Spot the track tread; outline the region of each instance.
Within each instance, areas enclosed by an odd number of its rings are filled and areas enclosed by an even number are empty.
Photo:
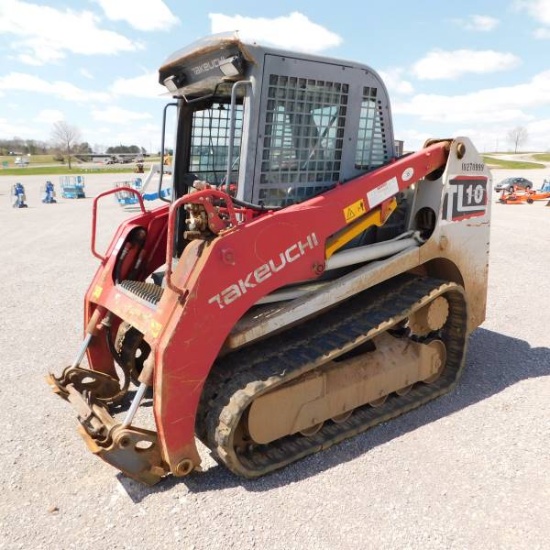
[[[218,359],[213,368],[206,383],[197,417],[197,434],[211,449],[215,458],[224,463],[232,472],[245,477],[258,477],[308,455],[323,449],[398,415],[413,409],[450,390],[458,378],[463,365],[465,347],[466,307],[460,287],[440,280],[409,275],[403,275],[367,291],[315,318],[286,332]],[[406,317],[411,308],[442,293],[442,287],[450,291],[446,295],[451,303],[451,316],[443,330],[448,359],[445,373],[432,385],[420,385],[404,396],[390,396],[384,405],[375,409],[367,406],[356,409],[349,419],[339,424],[326,422],[321,430],[313,436],[290,435],[267,445],[260,445],[245,455],[237,454],[233,446],[233,437],[241,416],[255,397],[322,364],[335,354],[342,354],[367,339],[366,335],[396,318]]]

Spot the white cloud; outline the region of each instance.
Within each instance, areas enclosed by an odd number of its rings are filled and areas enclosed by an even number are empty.
[[[499,25],[500,21],[494,17],[481,15],[472,15],[467,19],[459,19],[455,22],[462,27],[467,30],[483,32],[489,32],[495,29]]]
[[[519,108],[505,108],[495,109],[492,105],[485,109],[486,104],[481,97],[474,97],[480,93],[461,96],[443,96],[431,94],[421,94],[416,96],[409,102],[394,102],[392,110],[396,114],[406,114],[418,116],[421,120],[444,123],[472,123],[524,121],[532,118]]]
[[[17,137],[24,139],[36,139],[36,127],[30,126],[24,124],[19,121],[8,120],[0,117],[0,135],[4,136]]]
[[[525,126],[527,130],[529,138],[528,140],[531,145],[538,144],[537,150],[548,150],[550,146],[550,119],[546,118],[547,119],[538,119],[529,123]]]
[[[49,82],[36,76],[24,73],[20,73],[12,72],[7,75],[0,77],[0,90],[9,90],[28,91],[37,94],[44,94],[56,96],[64,100],[78,102],[97,101],[104,102],[110,99],[109,94],[81,89],[71,83],[64,81],[59,81]]]
[[[263,18],[253,18],[239,15],[229,16],[218,13],[210,13],[211,31],[215,33],[238,30],[240,37],[244,40],[251,40],[263,44],[279,47],[290,50],[295,50],[312,53],[316,53],[342,44],[342,37],[311,21],[304,15],[298,12],[293,12],[287,16],[283,16],[271,19]]]
[[[417,150],[423,145],[425,141],[429,139],[434,138],[434,135],[429,132],[414,130],[410,129],[400,130],[397,127],[395,130],[395,139],[404,141],[404,147],[405,151]]]
[[[35,120],[38,122],[48,123],[52,124],[65,119],[64,113],[58,110],[52,109],[42,109],[38,114]]]
[[[133,0],[96,0],[103,10],[107,18],[114,21],[125,21],[137,30],[146,31],[169,30],[180,23],[180,20],[176,17],[162,0],[149,0],[145,2]]]
[[[402,78],[403,69],[399,68],[392,68],[385,71],[378,71],[387,88],[391,98],[396,93],[406,95],[413,93],[414,89],[410,82]]]
[[[83,76],[88,79],[92,79],[94,78],[91,72],[84,68],[80,68],[79,71],[79,73]]]
[[[140,76],[126,79],[122,78],[118,79],[111,85],[110,89],[114,94],[119,95],[148,98],[161,98],[166,100],[165,94],[167,93],[167,89],[158,82],[158,72],[151,72]]]
[[[418,116],[421,120],[444,123],[507,123],[516,122],[522,124],[535,118],[527,110],[543,106],[550,106],[550,70],[535,75],[530,82],[513,86],[487,89],[467,94],[452,96],[447,96],[431,94],[420,94],[415,96],[409,101],[395,101],[392,109],[395,114],[404,114]]]
[[[114,106],[111,106],[104,110],[91,110],[92,117],[96,120],[119,124],[123,124],[139,120],[144,120],[152,118],[151,113],[131,111]]]
[[[16,59],[22,63],[28,65],[35,66],[39,66],[44,64],[44,61],[41,59],[37,59],[34,55],[26,54],[23,53],[16,56]]]
[[[455,79],[464,74],[470,73],[483,74],[506,70],[516,67],[520,64],[520,58],[510,53],[504,53],[491,50],[479,51],[462,49],[453,51],[434,50],[412,65],[412,71],[415,76],[422,80]]]
[[[10,41],[11,49],[17,52],[17,57],[23,64],[40,65],[51,62],[56,62],[66,57],[67,52],[85,55],[101,54],[112,55],[122,52],[142,49],[142,45],[127,38],[119,33],[99,28],[99,18],[90,11],[77,11],[69,9],[58,9],[48,6],[34,4],[18,0],[3,0],[0,4],[0,33],[18,38]]]
[[[538,28],[533,32],[533,36],[537,39],[541,39],[543,40],[550,39],[550,28]]]
[[[544,25],[550,25],[550,0],[519,0],[515,2],[516,8],[522,11],[526,11],[530,16]]]

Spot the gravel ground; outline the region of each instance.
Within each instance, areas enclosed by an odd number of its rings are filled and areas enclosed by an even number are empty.
[[[550,210],[544,203],[517,206],[494,204],[487,320],[471,337],[465,372],[456,391],[411,413],[258,481],[242,481],[214,464],[203,449],[207,471],[182,479],[169,479],[150,489],[122,476],[88,452],[77,433],[74,411],[49,390],[43,378],[50,369],[57,373],[73,359],[81,339],[82,299],[97,263],[89,251],[92,199],[60,200],[56,205],[41,204],[39,190],[44,177],[20,177],[27,190],[29,209],[11,209],[9,191],[14,178],[0,177],[0,198],[2,287],[0,325],[1,366],[0,419],[6,438],[0,450],[0,549],[216,549],[220,548],[307,549],[421,548],[426,549],[549,549],[550,471],[550,385],[549,316]],[[109,198],[99,217],[104,241],[126,214]],[[91,197],[111,186],[114,176],[87,176],[87,196]],[[547,171],[528,171],[538,187]],[[495,182],[515,172],[494,170]]]

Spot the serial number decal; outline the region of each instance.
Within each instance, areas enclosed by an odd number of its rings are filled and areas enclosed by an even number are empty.
[[[344,219],[345,217],[345,222],[349,224],[362,215],[366,212],[366,208],[365,201],[361,199],[343,209]]]
[[[448,192],[445,196],[443,207],[443,219],[450,221],[459,221],[474,217],[482,216],[486,213],[488,197],[487,188],[487,177],[479,178],[470,176],[462,177],[449,180],[449,188]]]
[[[485,164],[483,163],[469,162],[463,162],[462,165],[462,171],[467,172],[483,172],[485,169]]]
[[[374,189],[367,193],[367,197],[370,208],[373,208],[379,204],[380,204],[389,198],[397,194],[399,191],[398,181],[396,177],[394,177],[380,185]]]

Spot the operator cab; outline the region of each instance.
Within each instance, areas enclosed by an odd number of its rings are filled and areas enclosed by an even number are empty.
[[[174,194],[177,198],[187,193],[194,179],[204,180],[242,201],[256,205],[282,207],[305,200],[332,186],[385,164],[395,156],[394,141],[389,100],[385,86],[375,71],[361,64],[281,51],[241,41],[236,34],[223,34],[205,38],[173,54],[159,70],[159,80],[177,100],[178,118],[174,160]]]

